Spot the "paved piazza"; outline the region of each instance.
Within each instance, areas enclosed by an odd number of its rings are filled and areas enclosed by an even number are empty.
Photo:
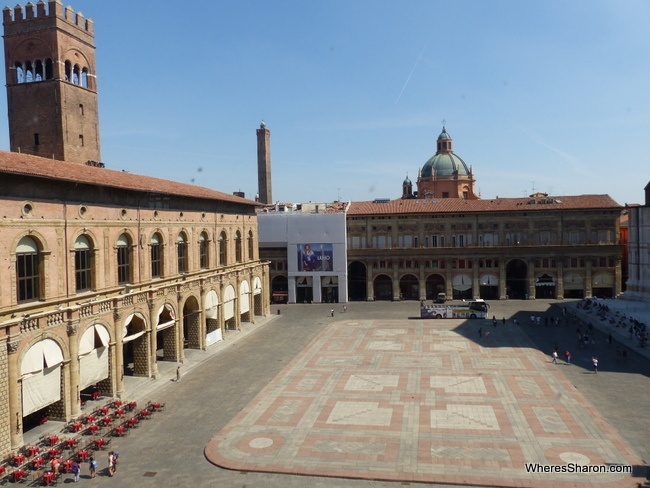
[[[424,320],[340,320],[330,324],[272,381],[206,445],[205,454],[216,465],[234,470],[393,481],[516,487],[579,486],[637,486],[630,474],[526,473],[525,463],[595,465],[618,464],[638,466],[644,463],[544,354],[532,346],[520,328],[506,325],[493,328],[488,321]],[[478,328],[482,327],[483,337],[479,339]]]

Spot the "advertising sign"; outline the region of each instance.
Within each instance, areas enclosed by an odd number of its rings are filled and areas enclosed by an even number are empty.
[[[302,272],[331,271],[333,268],[333,245],[329,243],[327,244],[303,244],[297,245],[298,263],[298,271]]]

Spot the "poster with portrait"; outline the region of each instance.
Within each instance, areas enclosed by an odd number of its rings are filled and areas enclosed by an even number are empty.
[[[329,244],[301,244],[297,245],[298,261],[298,272],[311,272],[332,271],[333,267],[333,246],[330,242]]]

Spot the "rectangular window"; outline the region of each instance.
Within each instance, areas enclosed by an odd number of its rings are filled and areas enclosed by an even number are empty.
[[[161,255],[160,244],[151,244],[151,274],[152,278],[157,278],[161,276]]]
[[[177,242],[178,255],[178,272],[181,273],[187,272],[187,242]]]
[[[40,140],[39,135],[38,133],[34,133],[34,145],[37,146],[40,144]]]
[[[438,236],[434,235],[432,236],[431,237],[431,247],[438,247]]]
[[[23,253],[17,255],[17,261],[16,265],[17,271],[17,277],[18,299],[19,302],[34,300],[39,298],[39,270],[38,253]]]
[[[200,241],[199,252],[199,257],[200,265],[201,269],[207,269],[208,267],[208,243],[205,239]]]
[[[91,251],[87,249],[75,250],[75,277],[76,291],[79,292],[89,290],[91,289]]]
[[[130,282],[129,258],[129,250],[128,246],[118,246],[117,251],[117,260],[118,284],[124,284]]]

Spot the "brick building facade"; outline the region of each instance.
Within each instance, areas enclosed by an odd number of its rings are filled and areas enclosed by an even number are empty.
[[[96,390],[113,398],[128,395],[123,377],[131,375],[157,379],[160,361],[186,362],[186,349],[206,349],[245,322],[269,314],[268,265],[259,259],[256,202],[205,188],[103,168],[100,160],[92,22],[55,1],[4,10],[5,52],[12,152],[0,152],[0,342],[0,456],[21,447],[24,432],[45,417],[66,421],[78,417],[83,394]],[[39,115],[32,122],[24,115],[30,110]]]

